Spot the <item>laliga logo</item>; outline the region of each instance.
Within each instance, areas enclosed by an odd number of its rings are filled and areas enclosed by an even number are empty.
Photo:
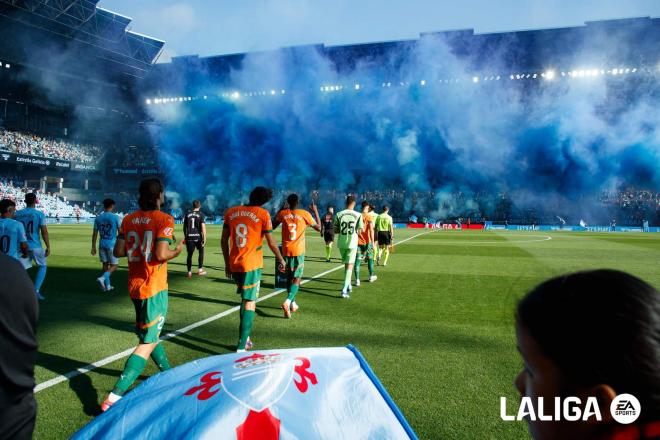
[[[6,154],[2,154],[3,159],[6,161],[8,161],[10,157],[10,155]]]
[[[568,397],[564,399],[556,397],[546,412],[544,397],[538,397],[536,407],[531,397],[526,396],[521,399],[517,414],[513,415],[507,414],[507,406],[506,397],[500,397],[500,418],[505,421],[520,421],[526,419],[530,421],[576,421],[580,420],[586,421],[593,417],[598,421],[602,421],[602,416],[596,397],[588,397],[583,409],[581,400],[576,397]],[[641,406],[637,398],[629,394],[620,394],[610,404],[610,411],[614,420],[622,424],[629,424],[637,420],[641,412]]]

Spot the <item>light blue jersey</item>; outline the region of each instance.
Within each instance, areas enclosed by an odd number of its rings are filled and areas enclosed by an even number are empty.
[[[114,248],[117,236],[117,232],[121,223],[118,215],[106,211],[97,216],[94,223],[94,229],[98,231],[100,237],[99,248]]]
[[[18,260],[21,258],[20,243],[25,243],[27,240],[24,227],[21,222],[7,218],[0,218],[0,252]]]
[[[41,230],[40,228],[46,224],[46,217],[44,213],[34,208],[26,208],[16,212],[15,219],[19,221],[24,225],[29,249],[42,249],[41,236]]]

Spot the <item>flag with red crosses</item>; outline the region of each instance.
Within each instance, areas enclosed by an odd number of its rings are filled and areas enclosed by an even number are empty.
[[[201,359],[155,375],[130,392],[107,411],[74,435],[74,439],[98,438],[103,439],[163,438],[261,440],[360,438],[395,439],[416,438],[415,434],[357,349],[349,346],[341,348],[325,348],[270,350],[217,356]]]

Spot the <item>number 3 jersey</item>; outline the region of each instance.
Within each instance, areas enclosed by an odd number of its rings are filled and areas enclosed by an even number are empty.
[[[270,215],[266,210],[260,207],[250,206],[238,206],[227,209],[224,218],[224,228],[229,228],[230,232],[230,248],[229,263],[231,272],[249,272],[254,270],[263,268],[263,236],[267,233],[272,232],[272,225]]]
[[[337,247],[341,249],[357,249],[358,243],[358,234],[364,227],[362,214],[350,209],[345,209],[335,215],[334,223],[335,233],[338,234]]]
[[[126,216],[121,223],[118,238],[124,240],[128,262],[129,273],[128,286],[130,297],[136,299],[146,299],[168,289],[167,272],[167,262],[159,262],[155,256],[156,242],[165,241],[171,244],[173,240],[174,222],[173,217],[160,211],[144,211],[140,210]]]
[[[309,212],[301,209],[291,210],[288,209],[278,212],[276,220],[282,224],[282,247],[283,255],[289,257],[302,256],[305,252],[305,231],[307,227],[316,224]]]

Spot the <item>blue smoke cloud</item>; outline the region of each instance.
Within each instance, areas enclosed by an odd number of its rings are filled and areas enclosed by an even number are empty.
[[[501,81],[472,82],[475,59],[456,55],[440,37],[427,37],[377,62],[366,61],[339,70],[313,47],[247,55],[240,69],[231,72],[230,88],[237,90],[268,90],[267,96],[214,99],[186,104],[150,106],[153,117],[164,124],[154,133],[168,181],[168,187],[186,199],[205,197],[212,208],[245,201],[248,191],[257,184],[309,194],[311,190],[336,190],[336,198],[349,191],[402,189],[408,193],[433,191],[436,197],[432,206],[416,206],[409,196],[404,210],[423,210],[439,219],[475,208],[490,216],[497,201],[475,201],[474,195],[505,193],[519,205],[542,205],[558,214],[586,215],[592,208],[583,201],[602,190],[628,185],[649,189],[660,189],[660,112],[656,111],[659,95],[656,76],[640,75],[619,79],[601,77],[510,82],[502,50],[479,54],[479,66],[489,66],[490,73],[480,68],[481,75],[502,75]],[[215,87],[210,74],[199,72],[187,86],[203,96]],[[321,92],[319,86],[336,84],[344,87],[340,92]]]

